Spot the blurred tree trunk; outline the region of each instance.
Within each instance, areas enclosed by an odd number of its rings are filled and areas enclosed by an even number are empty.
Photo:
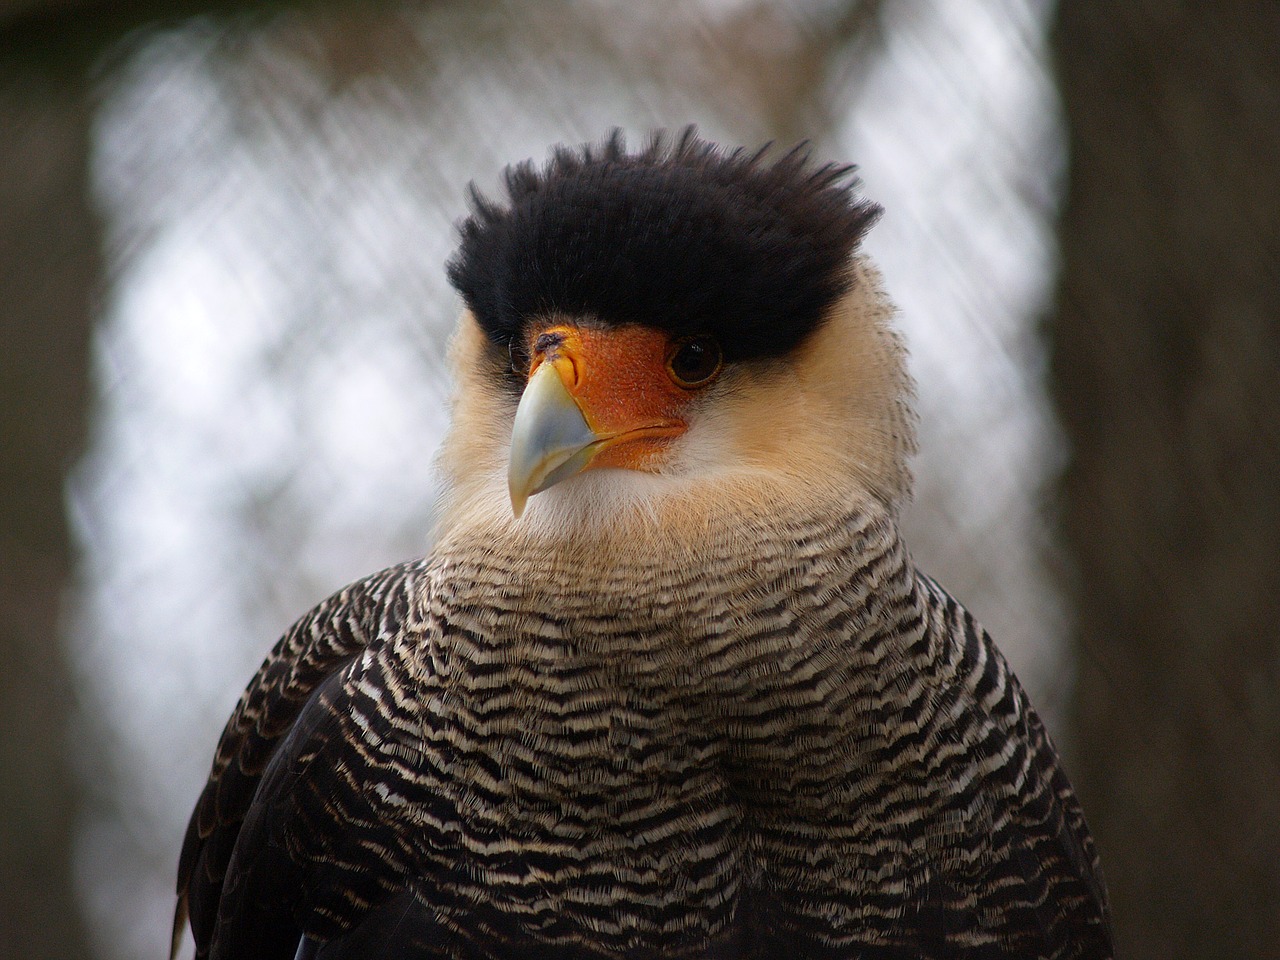
[[[40,70],[6,61],[0,76],[0,260],[0,388],[4,399],[0,411],[0,657],[0,817],[0,957],[67,960],[88,956],[73,888],[71,859],[78,793],[68,758],[69,723],[73,707],[72,687],[58,625],[60,600],[72,566],[62,496],[64,473],[80,449],[84,432],[92,292],[98,276],[98,234],[87,196],[90,109],[84,71]]]
[[[1053,335],[1055,391],[1075,455],[1065,480],[1065,526],[1078,563],[1079,655],[1076,777],[1099,842],[1114,901],[1120,955],[1132,959],[1274,957],[1280,948],[1280,104],[1280,3],[1177,4],[1150,0],[1077,0],[1059,4],[1054,42],[1070,134],[1071,171],[1061,233],[1064,267]]]

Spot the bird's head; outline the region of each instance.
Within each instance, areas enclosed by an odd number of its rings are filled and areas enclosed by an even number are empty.
[[[472,189],[472,215],[461,224],[461,244],[447,271],[467,306],[452,350],[457,385],[453,423],[441,457],[453,509],[493,509],[500,494],[507,519],[529,510],[554,523],[607,524],[664,500],[700,502],[810,498],[836,508],[867,497],[894,509],[909,493],[908,457],[914,447],[910,380],[877,274],[856,250],[880,209],[855,197],[850,167],[812,165],[800,148],[771,161],[764,152],[724,151],[688,132],[672,142],[658,136],[643,150],[630,154],[617,134],[600,146],[556,151],[544,169],[525,162],[506,171],[506,201],[493,203]]]

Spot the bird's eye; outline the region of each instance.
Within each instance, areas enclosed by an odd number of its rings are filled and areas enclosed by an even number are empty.
[[[702,335],[676,340],[670,350],[667,363],[668,373],[676,384],[685,388],[699,387],[711,381],[720,371],[723,357],[719,344],[713,337]]]

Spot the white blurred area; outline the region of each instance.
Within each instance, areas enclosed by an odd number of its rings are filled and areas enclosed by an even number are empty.
[[[919,387],[922,450],[909,530],[917,560],[984,620],[1051,721],[1070,683],[1061,648],[1065,629],[1042,493],[1062,454],[1044,390],[1039,321],[1054,279],[1052,224],[1062,152],[1058,109],[1043,57],[1048,4],[1034,0],[834,2],[487,2],[300,9],[251,23],[202,19],[135,38],[104,71],[94,167],[113,263],[97,339],[98,401],[93,441],[71,491],[83,561],[71,629],[85,693],[78,742],[97,797],[78,855],[82,887],[103,958],[161,957],[168,943],[177,852],[221,727],[257,663],[296,615],[349,580],[429,549],[434,484],[431,461],[448,416],[444,345],[459,305],[442,273],[469,179],[494,193],[502,166],[623,127],[636,144],[652,129],[696,122],[704,136],[732,145],[811,136],[820,157],[859,163],[866,193],[887,209],[867,243],[899,305]]]

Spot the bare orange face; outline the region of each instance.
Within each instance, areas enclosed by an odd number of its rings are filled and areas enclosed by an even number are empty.
[[[667,446],[687,429],[688,406],[719,374],[722,361],[719,345],[709,336],[674,338],[662,331],[634,325],[615,328],[583,327],[560,323],[536,331],[527,345],[531,360],[525,392],[518,409],[513,435],[509,481],[517,514],[527,497],[587,468],[609,467],[651,471]]]
[[[552,363],[594,433],[600,438],[598,451],[589,466],[644,469],[653,456],[688,427],[681,415],[692,397],[689,390],[678,385],[666,371],[670,337],[661,331],[635,326],[607,330],[556,325],[538,334],[531,346],[531,376],[542,363]]]

